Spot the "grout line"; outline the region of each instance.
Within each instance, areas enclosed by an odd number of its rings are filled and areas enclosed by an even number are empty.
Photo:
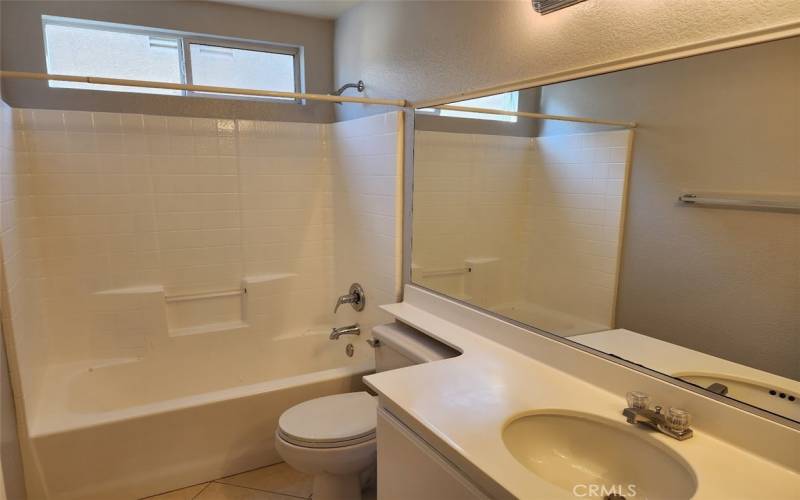
[[[209,487],[212,482],[213,481],[210,481],[205,484],[205,485],[197,494],[192,497],[192,500],[199,498],[200,495]]]
[[[297,498],[307,500],[311,497],[305,497],[276,491],[272,490],[267,490],[253,487],[230,483],[223,482],[222,480],[218,479],[211,482],[213,482],[227,486],[231,486],[250,490],[264,492],[293,498]]]

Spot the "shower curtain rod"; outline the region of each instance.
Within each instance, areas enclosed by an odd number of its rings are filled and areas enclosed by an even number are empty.
[[[52,80],[120,86],[127,86],[176,90],[184,90],[198,92],[232,94],[251,96],[287,98],[331,102],[344,102],[405,107],[407,103],[401,99],[382,99],[362,97],[326,95],[238,88],[146,81],[87,76],[64,75],[30,72],[6,71],[0,71],[0,78],[44,80]]]
[[[454,105],[438,105],[430,107],[437,109],[488,114],[495,115],[516,116],[530,118],[575,122],[591,124],[615,126],[631,129],[638,127],[636,122],[614,121],[570,116],[556,115],[528,112],[519,112],[482,108],[469,107]]]

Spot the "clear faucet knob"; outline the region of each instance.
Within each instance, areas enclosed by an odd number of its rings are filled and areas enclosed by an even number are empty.
[[[650,404],[650,396],[645,393],[637,391],[630,391],[632,392],[627,392],[626,397],[629,408],[640,409],[645,409],[649,408]]]
[[[666,413],[665,420],[671,430],[680,434],[686,432],[689,428],[691,424],[691,416],[688,411],[678,408],[670,407]]]

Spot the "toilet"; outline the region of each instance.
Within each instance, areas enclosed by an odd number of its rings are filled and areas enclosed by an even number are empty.
[[[286,463],[295,469],[313,475],[313,500],[360,500],[364,480],[370,476],[376,465],[376,442],[377,398],[366,392],[362,391],[322,397],[303,402],[288,409],[281,416],[275,434],[276,450]],[[457,356],[459,352],[401,323],[391,323],[374,327],[372,331],[373,338],[377,341],[375,347],[376,372],[389,370]]]

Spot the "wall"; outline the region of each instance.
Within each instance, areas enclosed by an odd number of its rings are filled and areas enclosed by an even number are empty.
[[[685,207],[676,202],[677,196],[686,190],[800,195],[800,166],[797,147],[800,142],[800,38],[794,38],[544,87],[542,105],[545,112],[638,121],[624,241],[622,277],[617,313],[617,326],[787,377],[800,380],[800,231],[800,218],[797,214]],[[580,126],[549,122],[542,128],[545,135],[585,129]]]
[[[513,301],[521,292],[520,276],[525,264],[525,216],[528,200],[528,168],[535,160],[535,147],[531,138],[421,131],[415,132],[415,162],[413,203],[412,278],[416,282],[485,307],[494,307]],[[475,284],[483,274],[496,273],[491,283]]]
[[[358,282],[364,288],[367,298],[365,311],[356,312],[348,305],[342,306],[334,318],[337,327],[357,322],[362,326],[362,335],[368,335],[371,326],[392,320],[378,306],[400,300],[402,241],[402,113],[394,112],[331,124],[330,129],[330,141],[333,176],[335,250],[334,297],[346,293],[351,283]]]
[[[0,305],[2,320],[0,327],[0,464],[2,475],[0,498],[24,498],[25,490],[18,435],[25,435],[26,429],[17,429],[17,417],[24,418],[25,406],[18,390],[16,402],[11,387],[12,372],[17,377],[20,360],[36,362],[43,355],[42,329],[37,320],[36,300],[34,296],[36,276],[35,268],[22,254],[25,247],[24,234],[30,229],[29,208],[26,177],[27,163],[21,135],[14,131],[12,110],[0,99]],[[31,376],[26,386],[33,390],[39,384],[40,372],[35,370],[26,374]],[[19,389],[19,377],[14,385]]]
[[[529,302],[541,307],[544,311],[534,309],[530,312],[541,318],[535,326],[562,335],[570,335],[613,328],[617,293],[626,191],[631,135],[627,130],[616,131],[537,137],[538,162],[532,166],[530,175],[528,225],[530,248],[526,295]]]
[[[334,90],[332,75],[334,27],[333,21],[210,2],[192,1],[37,1],[8,0],[0,3],[3,13],[1,65],[3,70],[46,72],[41,21],[42,14],[79,18],[213,35],[250,39],[304,46],[305,92],[326,94]],[[167,115],[328,123],[333,121],[333,105],[329,103],[269,103],[251,99],[245,100],[171,96],[49,88],[46,81],[7,80],[3,82],[5,100],[14,107],[156,114]]]
[[[145,356],[179,336],[245,328],[269,338],[325,331],[334,319],[330,312],[336,296],[346,292],[350,282],[359,281],[372,293],[371,307],[397,299],[400,255],[398,113],[331,125],[50,110],[16,110],[16,126],[27,147],[29,191],[26,207],[36,214],[35,250],[30,253],[38,267],[37,317],[45,321],[47,334],[30,336],[38,340],[37,358],[23,366]],[[165,297],[232,290],[247,287],[247,298],[230,297],[201,301],[163,302]],[[359,316],[366,329],[379,318],[373,310],[372,319]]]
[[[326,150],[327,125],[48,110],[18,110],[19,119],[29,151],[31,189],[39,223],[43,285],[40,293],[48,326],[48,363],[143,356],[174,335],[245,326],[239,298],[199,302],[168,303],[165,319],[163,297],[249,287],[247,325],[268,336],[294,334],[328,322],[333,264],[333,225],[330,164]]]
[[[417,101],[436,98],[639,55],[800,20],[800,4],[795,0],[774,0],[767,3],[757,0],[700,0],[688,2],[609,0],[591,0],[543,17],[534,12],[529,0],[514,0],[502,2],[485,1],[411,2],[366,2],[348,11],[337,20],[335,38],[335,84],[361,79],[367,83],[366,96],[395,97]],[[336,110],[338,118],[346,118],[379,112],[376,107],[352,106]]]
[[[612,328],[614,313],[630,134],[623,131],[527,138],[417,131],[415,135],[414,215],[412,277],[414,282],[554,333],[570,335]]]

